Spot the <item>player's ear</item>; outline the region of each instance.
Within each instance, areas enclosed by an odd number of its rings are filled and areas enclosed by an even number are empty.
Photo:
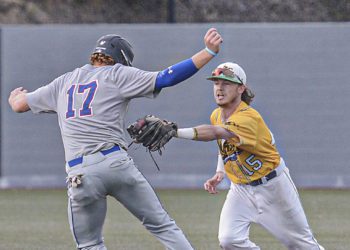
[[[240,94],[243,94],[244,90],[245,92],[246,86],[242,84],[240,86],[239,84],[238,91]]]

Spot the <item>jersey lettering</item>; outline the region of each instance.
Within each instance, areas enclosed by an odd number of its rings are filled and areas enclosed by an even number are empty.
[[[66,116],[67,119],[75,116],[75,111],[73,109],[73,96],[75,89],[76,85],[74,84],[68,89],[67,93],[68,97],[68,105],[67,109]]]
[[[78,93],[84,93],[87,89],[88,91],[88,93],[83,103],[83,106],[79,113],[81,117],[82,116],[88,116],[92,115],[92,109],[90,106],[93,99],[94,98],[97,87],[97,82],[96,81],[83,85],[79,85],[78,89]]]
[[[253,154],[252,154],[244,161],[255,170],[257,171],[258,170],[262,167],[263,164],[260,160],[256,159],[254,160],[255,155]]]
[[[236,150],[233,154],[226,156],[226,154],[223,158],[224,163],[225,165],[228,161],[232,161],[235,162],[238,167],[244,176],[251,176],[255,173],[247,168],[247,167],[240,163],[240,161],[238,159],[238,155],[239,155],[243,152],[240,150]]]
[[[82,106],[79,110],[79,116],[81,117],[86,116],[90,116],[94,113],[93,112],[91,105],[93,101],[97,88],[97,81],[93,81],[93,82],[86,84],[79,84],[77,90],[78,88],[77,94],[82,94],[88,91],[88,92],[85,99],[82,104]],[[68,102],[66,116],[67,120],[69,118],[75,117],[75,110],[73,109],[74,103],[74,99],[76,96],[74,95],[76,87],[75,83],[67,90]]]
[[[254,172],[250,170],[242,164],[239,162],[237,162],[238,167],[241,169],[242,173],[246,176],[246,175],[251,176],[255,173]]]
[[[238,157],[238,155],[242,153],[242,151],[238,150],[240,151],[236,151],[232,154],[228,156],[223,157],[224,164],[225,164],[229,161],[231,161],[235,162],[244,175],[252,176],[254,173],[254,171],[250,170],[245,166],[239,162]],[[254,159],[255,155],[253,154],[251,154],[245,161],[253,170],[257,171],[261,168],[263,164],[260,160],[256,159]]]

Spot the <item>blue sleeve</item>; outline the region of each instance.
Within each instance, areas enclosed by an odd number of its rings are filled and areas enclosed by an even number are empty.
[[[162,89],[163,88],[173,86],[187,79],[196,73],[198,70],[194,64],[192,59],[190,58],[171,66],[164,70],[158,73],[155,84],[155,90],[158,91]]]

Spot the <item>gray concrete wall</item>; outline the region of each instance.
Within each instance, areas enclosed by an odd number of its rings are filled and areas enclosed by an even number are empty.
[[[138,99],[132,102],[127,119],[127,124],[146,114],[153,114],[176,121],[182,128],[209,122],[209,116],[215,107],[211,83],[205,80],[215,66],[224,61],[235,61],[242,65],[248,76],[248,83],[257,95],[253,105],[263,116],[275,135],[279,150],[289,166],[292,175],[298,187],[328,187],[337,188],[350,187],[350,163],[350,150],[348,146],[350,119],[350,77],[350,23],[296,23],[292,24],[202,24],[94,25],[1,26],[1,39],[1,171],[0,187],[64,187],[65,180],[63,148],[59,132],[56,115],[14,114],[6,101],[10,91],[17,86],[23,86],[31,91],[49,82],[56,77],[86,63],[97,38],[106,33],[117,33],[127,38],[133,44],[136,55],[134,65],[145,70],[160,70],[190,56],[203,47],[203,36],[209,27],[214,26],[220,30],[224,38],[222,50],[218,56],[197,74],[185,82],[170,89],[165,89],[156,100]],[[132,146],[130,152],[140,169],[155,187],[198,188],[216,170],[216,142],[197,142],[174,139],[167,146],[162,157],[154,155],[162,171],[158,171],[143,147]]]

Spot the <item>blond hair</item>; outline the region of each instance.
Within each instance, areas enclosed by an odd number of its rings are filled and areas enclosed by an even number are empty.
[[[93,65],[96,63],[100,64],[113,65],[116,63],[114,59],[111,57],[101,53],[93,53],[90,58],[90,64]]]

